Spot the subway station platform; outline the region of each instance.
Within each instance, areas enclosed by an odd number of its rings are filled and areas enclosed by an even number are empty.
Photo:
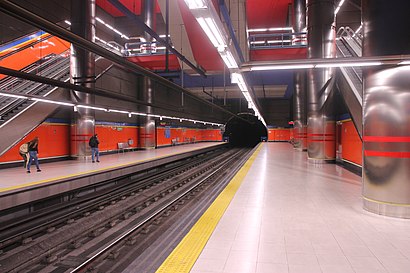
[[[386,217],[367,212],[362,208],[361,181],[360,177],[334,164],[308,164],[306,154],[295,150],[288,143],[263,143],[170,255],[156,272],[227,273],[403,273],[408,273],[410,266],[410,220]]]
[[[32,164],[31,173],[26,173],[26,169],[22,167],[5,169],[0,170],[0,198],[1,210],[7,209],[62,193],[110,179],[130,174],[146,169],[154,167],[210,150],[219,145],[226,144],[222,142],[203,142],[193,144],[181,145],[149,150],[140,150],[132,152],[120,152],[115,154],[101,155],[99,163],[92,163],[90,159],[69,160],[50,163],[40,164],[41,172],[36,172],[36,168]]]

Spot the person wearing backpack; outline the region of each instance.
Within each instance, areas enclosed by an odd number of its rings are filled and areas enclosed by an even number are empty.
[[[31,173],[30,168],[33,161],[34,161],[35,164],[37,169],[37,172],[41,172],[41,170],[39,166],[38,155],[38,147],[39,139],[40,138],[36,137],[34,139],[30,141],[28,145],[28,149],[29,157],[27,167],[27,173]]]
[[[21,157],[22,155],[22,157],[24,161],[23,167],[25,168],[27,167],[28,155],[28,148],[29,142],[25,143],[23,143],[19,148],[19,153]]]
[[[94,163],[96,157],[96,162],[100,162],[99,159],[99,148],[98,150],[99,141],[97,137],[97,134],[96,134],[92,136],[89,141],[89,146],[91,147],[92,157],[92,163]]]

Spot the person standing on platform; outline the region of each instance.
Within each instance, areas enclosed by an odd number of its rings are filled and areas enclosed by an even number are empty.
[[[91,146],[92,158],[92,163],[94,163],[96,158],[96,162],[100,162],[99,159],[99,148],[98,150],[99,141],[97,137],[97,134],[96,134],[90,138],[89,143],[90,148]]]
[[[33,161],[34,161],[35,164],[37,169],[37,172],[41,172],[41,170],[39,166],[38,157],[38,149],[39,139],[40,138],[36,137],[34,139],[30,141],[28,145],[28,149],[29,157],[27,165],[27,173],[30,173],[30,168]]]
[[[22,157],[24,161],[23,168],[27,168],[28,154],[28,148],[29,142],[25,143],[23,143],[19,148],[19,153],[21,157],[22,155]]]

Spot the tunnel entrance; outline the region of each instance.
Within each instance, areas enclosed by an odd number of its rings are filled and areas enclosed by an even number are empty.
[[[223,136],[225,140],[229,142],[231,146],[240,147],[253,147],[255,146],[264,139],[267,141],[267,130],[261,121],[257,119],[257,117],[249,113],[241,113],[237,115],[246,120],[245,121],[236,117],[231,118],[227,123],[225,127],[225,131]]]

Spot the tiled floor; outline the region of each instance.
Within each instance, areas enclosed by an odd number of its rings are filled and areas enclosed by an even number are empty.
[[[369,213],[362,209],[361,192],[361,178],[338,166],[332,164],[316,165],[307,162],[306,153],[295,151],[288,143],[265,143],[245,179],[193,268],[191,273],[219,272],[276,273],[289,272],[314,273],[318,272],[331,273],[410,273],[410,220],[390,218]]]

